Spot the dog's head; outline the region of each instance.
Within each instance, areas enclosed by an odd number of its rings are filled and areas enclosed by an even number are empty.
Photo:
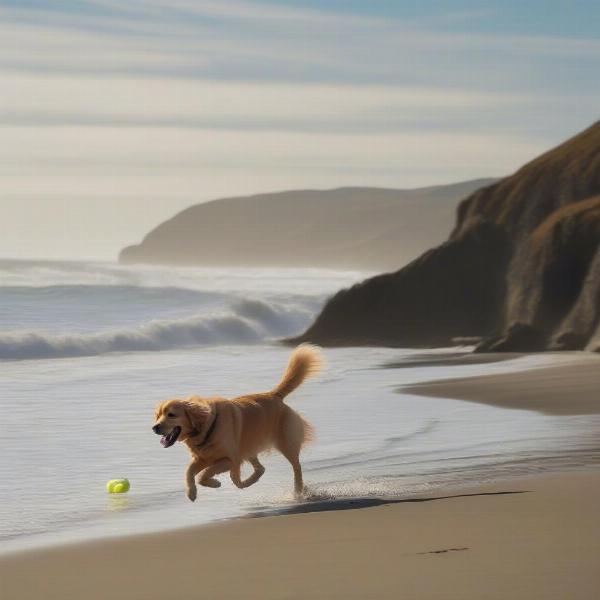
[[[182,400],[174,399],[161,402],[157,407],[155,413],[155,423],[152,429],[156,434],[161,435],[161,444],[166,448],[170,447],[177,441],[184,441],[189,437],[200,430],[205,423],[211,413],[210,405],[200,400]]]

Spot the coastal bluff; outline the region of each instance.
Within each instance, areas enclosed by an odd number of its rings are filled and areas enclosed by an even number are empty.
[[[308,330],[293,341],[309,341],[325,345],[381,345],[415,347],[449,346],[459,338],[479,339],[478,351],[600,350],[600,121],[524,166],[512,175],[471,193],[458,207],[455,227],[447,241],[422,255],[400,270],[370,278],[334,295]]]
[[[479,179],[458,183],[406,190],[362,187],[325,190],[298,190],[219,199],[189,207],[150,231],[140,243],[121,250],[119,261],[126,264],[141,263],[193,266],[290,267],[332,268],[381,272],[406,264],[428,248],[444,240],[452,228],[457,204],[468,194],[494,181],[490,179]]]

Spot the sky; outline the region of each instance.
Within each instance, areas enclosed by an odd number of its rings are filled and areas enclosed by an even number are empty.
[[[327,188],[356,185],[406,188],[509,174],[525,162],[599,119],[600,109],[600,2],[594,1],[523,0],[481,1],[245,0],[0,0],[0,256],[114,260],[122,246],[137,242],[155,225],[187,206],[219,197],[300,188]]]

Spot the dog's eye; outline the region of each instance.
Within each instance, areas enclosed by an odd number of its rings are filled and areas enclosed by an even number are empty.
[[[170,412],[166,415],[171,418],[177,417],[176,416],[174,413]]]

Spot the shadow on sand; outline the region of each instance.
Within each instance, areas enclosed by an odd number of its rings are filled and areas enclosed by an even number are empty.
[[[270,516],[278,516],[319,512],[350,510],[406,503],[420,503],[460,498],[506,495],[529,493],[529,490],[519,490],[517,491],[507,491],[472,493],[459,494],[443,496],[412,498],[353,498],[314,500],[286,506],[273,508],[265,508],[261,507],[248,513],[247,518],[256,518]]]

